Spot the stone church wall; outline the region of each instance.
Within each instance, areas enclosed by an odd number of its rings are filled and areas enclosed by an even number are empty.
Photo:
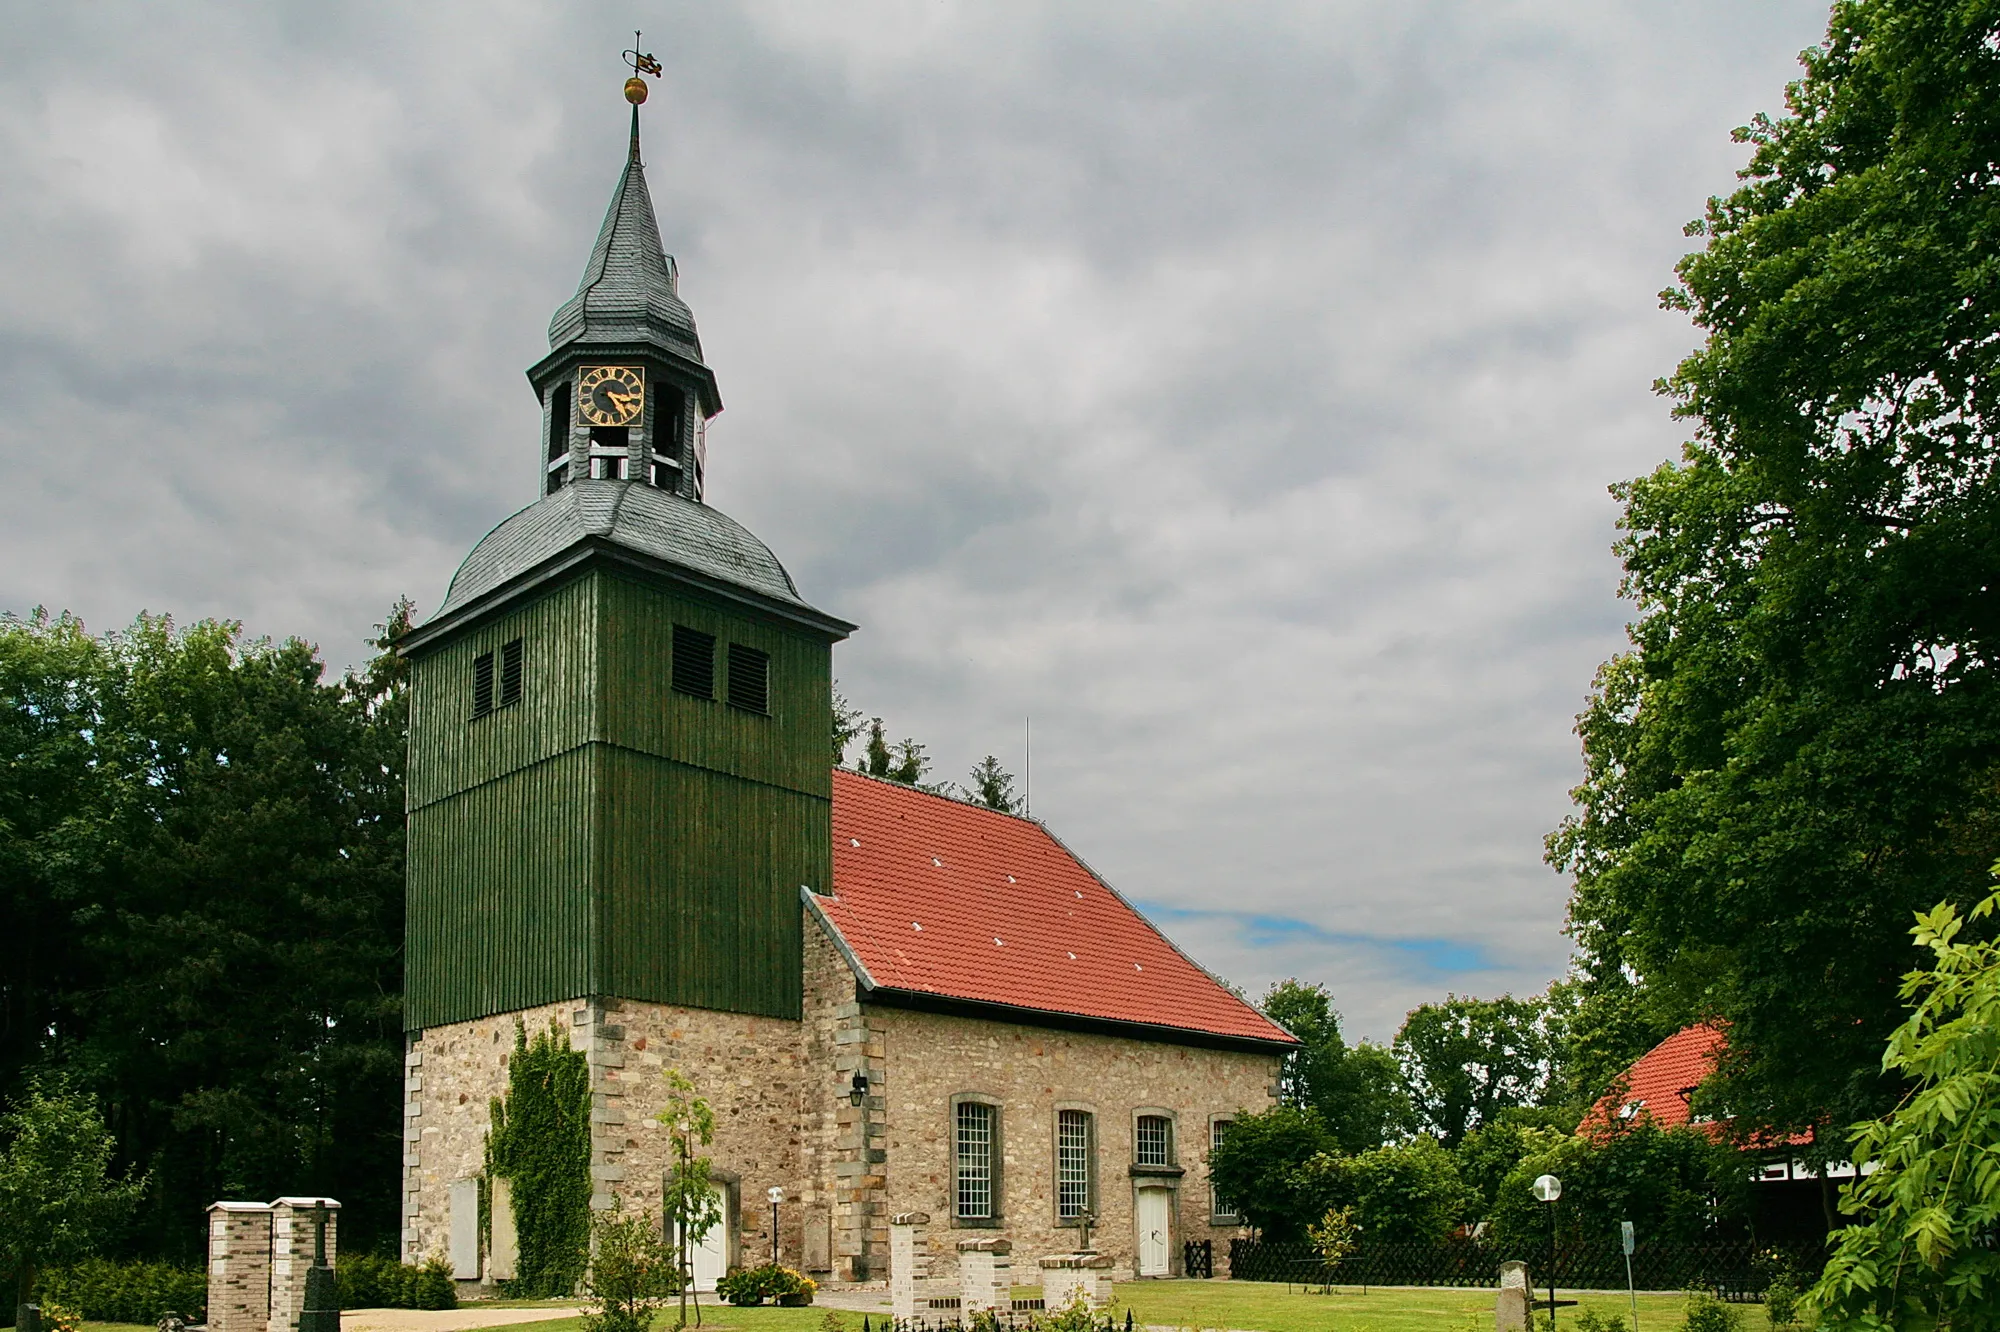
[[[627,1210],[658,1209],[670,1156],[667,1134],[655,1119],[665,1099],[664,1069],[678,1067],[710,1102],[717,1118],[712,1171],[730,1197],[729,1246],[731,1261],[767,1261],[771,1243],[767,1188],[780,1184],[791,1197],[801,1172],[800,1102],[803,1049],[797,1022],[642,1002],[581,1000],[426,1030],[411,1043],[406,1128],[405,1260],[450,1254],[450,1186],[481,1174],[492,1099],[505,1095],[517,1017],[532,1035],[555,1019],[589,1058],[591,1071],[593,1207],[608,1208],[616,1195]],[[795,1256],[802,1241],[799,1206],[781,1207],[781,1249]]]
[[[927,1211],[933,1219],[926,1236],[934,1279],[955,1274],[958,1240],[992,1235],[1012,1241],[1017,1285],[1037,1282],[1036,1258],[1074,1248],[1078,1234],[1055,1218],[1055,1122],[1059,1109],[1084,1109],[1096,1116],[1095,1248],[1113,1258],[1118,1280],[1135,1274],[1137,1253],[1134,1119],[1141,1110],[1168,1114],[1174,1121],[1175,1159],[1185,1174],[1145,1179],[1175,1188],[1169,1252],[1173,1272],[1178,1273],[1183,1240],[1214,1240],[1219,1276],[1235,1226],[1211,1226],[1211,1200],[1205,1165],[1211,1117],[1269,1108],[1279,1061],[1270,1055],[1193,1047],[873,1006],[868,1013],[891,1071],[885,1097],[886,1193],[895,1212]],[[996,1225],[971,1228],[953,1222],[955,1177],[954,1095],[979,1094],[1001,1102],[1003,1212]]]

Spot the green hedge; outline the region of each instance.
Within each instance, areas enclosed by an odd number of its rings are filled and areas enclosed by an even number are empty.
[[[206,1321],[207,1274],[200,1268],[185,1268],[157,1262],[90,1259],[76,1265],[45,1271],[38,1280],[38,1299],[78,1312],[85,1320],[134,1324],[153,1324],[170,1313],[192,1322]]]
[[[339,1303],[343,1309],[372,1308],[402,1308],[432,1310],[457,1308],[456,1284],[446,1262],[434,1257],[420,1266],[404,1265],[392,1259],[364,1254],[340,1254],[336,1266]]]

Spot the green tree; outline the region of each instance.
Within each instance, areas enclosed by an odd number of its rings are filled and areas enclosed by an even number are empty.
[[[1542,1025],[1542,1003],[1505,996],[1492,1001],[1450,995],[1441,1003],[1422,1005],[1410,1012],[1393,1046],[1417,1123],[1454,1148],[1468,1132],[1493,1119],[1503,1109],[1536,1103],[1546,1082],[1552,1047]]]
[[[624,1214],[621,1203],[610,1210],[594,1213],[591,1219],[591,1261],[584,1289],[589,1302],[581,1321],[582,1332],[649,1332],[657,1313],[685,1284],[674,1252],[662,1232],[661,1219],[646,1210],[634,1215]]]
[[[1587,769],[1574,816],[1550,838],[1551,860],[1576,876],[1571,926],[1587,959],[1629,963],[1676,1021],[1723,1017],[1731,1044],[1720,1075],[1730,1107],[1752,1125],[1789,1130],[1877,1116],[1900,1097],[1900,1070],[1880,1067],[1881,1044],[1900,1020],[1897,979],[1914,961],[1900,922],[1941,897],[1963,907],[1985,895],[1985,869],[2000,851],[2000,697],[1993,676],[2000,575],[2000,479],[1993,442],[2000,429],[2000,185],[2000,68],[1992,0],[1841,0],[1778,118],[1760,116],[1737,134],[1754,149],[1741,186],[1689,227],[1706,245],[1686,258],[1664,303],[1691,316],[1706,341],[1660,386],[1695,433],[1679,461],[1622,486],[1624,589],[1639,607],[1630,650],[1604,665],[1579,725]]]
[[[1918,916],[1914,942],[1931,954],[1931,966],[1907,974],[1900,991],[1913,1010],[1887,1041],[1883,1065],[1914,1089],[1887,1117],[1854,1126],[1851,1159],[1875,1162],[1878,1168],[1844,1189],[1842,1207],[1858,1221],[1838,1233],[1837,1248],[1806,1301],[1819,1311],[1818,1327],[1830,1332],[1920,1327],[1970,1332],[2000,1328],[2000,1254],[1992,1243],[2000,1222],[2000,942],[1960,938],[1969,922],[1989,920],[2000,907],[2000,894],[1991,894],[1963,916],[1948,902]]]
[[[1550,1079],[1540,1098],[1545,1104],[1568,1108],[1579,1117],[1618,1081],[1635,1061],[1683,1025],[1662,1016],[1655,998],[1617,966],[1600,962],[1594,966],[1575,966],[1568,977],[1552,984],[1547,994],[1545,1022],[1551,1057]]]
[[[910,785],[918,785],[931,766],[924,746],[908,737],[892,746],[886,739],[882,718],[870,718],[867,739],[858,769],[869,775]]]
[[[714,1116],[710,1102],[698,1095],[694,1084],[677,1069],[666,1070],[667,1097],[659,1119],[668,1132],[672,1164],[665,1188],[662,1211],[666,1224],[675,1238],[677,1283],[680,1296],[679,1327],[686,1327],[689,1297],[693,1290],[692,1252],[722,1221],[722,1205],[711,1177],[711,1159],[700,1150],[713,1142]],[[694,1302],[697,1327],[701,1319],[698,1296]]]
[[[839,767],[844,764],[847,750],[863,731],[864,714],[858,709],[853,707],[840,690],[836,681],[832,694],[832,729],[831,733],[833,766]]]
[[[1339,1015],[1325,986],[1289,979],[1273,985],[1259,1005],[1264,1013],[1294,1032],[1302,1046],[1287,1057],[1280,1076],[1281,1096],[1286,1104],[1315,1109],[1328,1126],[1340,1150],[1349,1153],[1367,1151],[1410,1129],[1411,1109],[1402,1088],[1399,1067],[1391,1051],[1365,1041],[1349,1047],[1341,1034]]]
[[[116,1141],[106,1128],[94,1099],[58,1078],[30,1081],[24,1096],[0,1121],[0,1266],[13,1273],[18,1305],[32,1303],[39,1273],[44,1267],[77,1262],[93,1254],[140,1200],[145,1181],[111,1174]]]
[[[1283,1104],[1260,1113],[1238,1115],[1208,1156],[1210,1176],[1217,1193],[1231,1200],[1238,1213],[1267,1239],[1279,1242],[1302,1238],[1305,1224],[1336,1205],[1326,1171],[1314,1167],[1315,1158],[1332,1156],[1338,1145],[1317,1111]]]
[[[995,756],[988,754],[969,773],[972,784],[967,793],[969,798],[990,808],[1008,813],[1015,812],[1020,802],[1014,788],[1014,777],[1003,768]]]
[[[146,1171],[153,1181],[132,1242],[189,1261],[200,1255],[200,1206],[217,1196],[308,1191],[342,1197],[349,1238],[360,1245],[395,1234],[398,1199],[404,712],[400,664],[386,646],[409,617],[403,602],[379,630],[377,658],[360,674],[333,681],[309,644],[245,639],[235,623],[143,617],[126,631],[92,638],[73,617],[0,618],[0,900],[19,933],[1,966],[0,1079],[15,1080],[37,1067],[65,1067],[102,1102],[122,1160]]]
[[[510,1179],[519,1245],[513,1293],[532,1298],[570,1297],[585,1274],[590,1242],[590,1084],[586,1054],[572,1048],[566,1029],[554,1019],[531,1039],[517,1020],[505,1098],[491,1101],[487,1152],[487,1174]]]
[[[1546,1111],[1516,1108],[1500,1111],[1492,1121],[1468,1133],[1452,1151],[1460,1177],[1473,1194],[1469,1212],[1479,1218],[1489,1217],[1497,1201],[1501,1185],[1524,1160],[1553,1151],[1569,1138],[1577,1124],[1566,1111]]]
[[[1534,1199],[1532,1181],[1543,1173],[1555,1174],[1564,1185],[1555,1216],[1566,1243],[1614,1239],[1621,1221],[1630,1220],[1651,1243],[1694,1243],[1741,1236],[1748,1216],[1750,1163],[1737,1149],[1686,1125],[1664,1130],[1644,1115],[1614,1134],[1560,1136],[1547,1149],[1521,1159],[1499,1186],[1489,1217],[1497,1243],[1527,1253],[1547,1241],[1551,1206]]]
[[[1431,1243],[1448,1239],[1454,1227],[1467,1216],[1478,1196],[1463,1183],[1452,1155],[1430,1136],[1419,1136],[1403,1143],[1378,1148],[1338,1160],[1336,1195],[1343,1205],[1351,1205],[1364,1234],[1372,1241],[1391,1243]]]

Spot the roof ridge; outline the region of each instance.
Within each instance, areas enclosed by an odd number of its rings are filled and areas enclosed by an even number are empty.
[[[942,800],[972,810],[1016,820],[1047,831],[1047,825],[1041,820],[1029,814],[1001,810],[973,799],[960,798],[938,790],[881,777],[837,763],[831,766],[835,771],[894,789],[908,791]]]

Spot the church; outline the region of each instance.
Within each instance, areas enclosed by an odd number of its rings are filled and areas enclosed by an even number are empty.
[[[540,439],[522,441],[522,482],[535,499],[484,536],[459,568],[439,609],[400,643],[410,668],[403,1257],[448,1255],[461,1281],[506,1277],[504,1249],[483,1237],[479,1187],[491,1100],[504,1094],[515,1031],[560,1025],[590,1066],[592,1206],[658,1209],[667,1170],[663,1071],[681,1070],[716,1110],[712,1161],[725,1219],[697,1256],[697,1285],[771,1256],[837,1282],[885,1278],[892,1215],[925,1212],[932,1275],[950,1273],[962,1238],[1007,1239],[1022,1262],[1092,1244],[1120,1277],[1179,1274],[1188,1241],[1213,1240],[1219,1258],[1239,1223],[1206,1180],[1205,1155],[1233,1115],[1268,1108],[1292,1037],[1185,955],[1039,822],[837,768],[831,761],[832,649],[857,627],[809,603],[767,545],[706,501],[706,429],[723,405],[655,220],[642,163],[635,77],[630,148],[578,289],[554,311],[547,354],[526,372],[543,411]]]

